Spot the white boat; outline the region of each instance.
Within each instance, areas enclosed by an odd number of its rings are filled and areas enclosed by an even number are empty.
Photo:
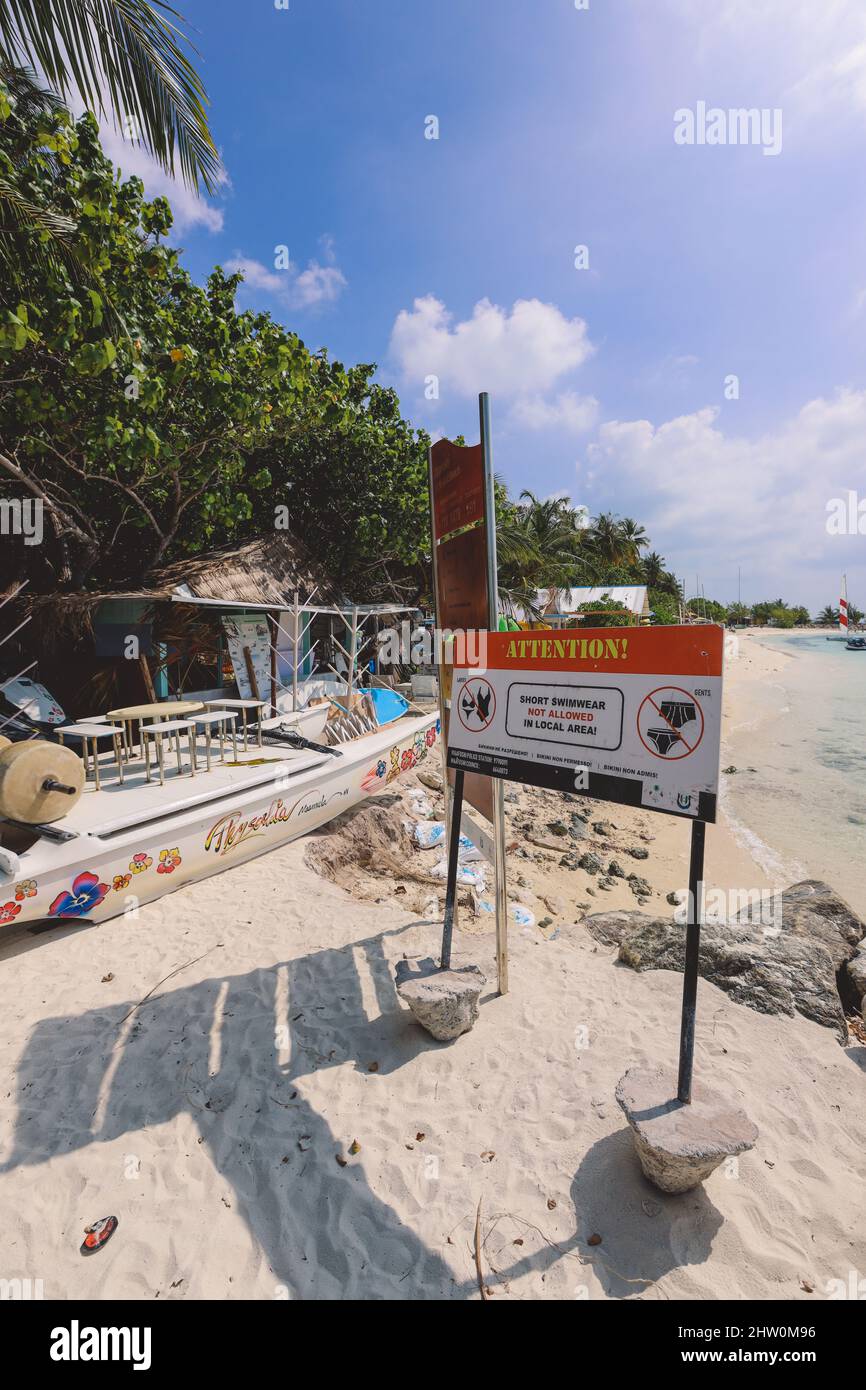
[[[98,922],[126,913],[173,890],[252,859],[325,824],[427,759],[435,747],[439,733],[437,715],[407,716],[328,750],[324,746],[298,749],[267,743],[261,748],[252,743],[231,762],[213,761],[210,771],[164,769],[164,783],[147,779],[140,757],[121,764],[108,753],[100,754],[100,790],[90,781],[66,815],[47,824],[30,824],[2,818],[2,778],[0,782],[0,926],[52,919],[85,919]],[[69,768],[78,773],[79,756],[68,747],[60,750]],[[55,744],[41,743],[41,749],[57,749]]]

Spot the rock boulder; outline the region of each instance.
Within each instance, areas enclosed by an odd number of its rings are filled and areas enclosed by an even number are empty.
[[[417,1021],[438,1041],[450,1041],[471,1029],[478,1018],[480,994],[486,983],[486,978],[478,967],[473,964],[442,971],[434,960],[421,961],[414,970],[408,961],[399,961],[396,970],[396,986],[399,997],[407,1004]]]
[[[843,1043],[847,1040],[847,1027],[838,991],[835,961],[820,935],[784,931],[784,910],[780,933],[766,933],[760,926],[742,922],[703,924],[698,972],[740,1003],[764,1013],[792,1016],[797,1012],[818,1023],[835,1030]],[[635,970],[662,969],[683,971],[686,928],[673,920],[638,911],[595,913],[584,918],[584,925],[602,946],[619,946],[618,959]]]
[[[774,925],[779,927],[783,935],[797,937],[809,942],[818,941],[829,953],[837,970],[841,969],[855,954],[859,943],[866,938],[866,925],[837,893],[823,881],[807,880],[795,884],[781,893],[774,904]],[[737,921],[750,922],[750,909],[746,908],[736,916]]]
[[[765,938],[748,924],[705,924],[701,930],[699,973],[731,996],[735,1001],[762,1013],[793,1015],[796,1011],[823,1026],[834,1028],[843,1042],[847,1040],[847,1027],[836,983],[836,973],[831,955],[819,941],[784,935]],[[617,958],[638,970],[665,969],[684,970],[686,927],[669,920],[647,917],[622,940]]]

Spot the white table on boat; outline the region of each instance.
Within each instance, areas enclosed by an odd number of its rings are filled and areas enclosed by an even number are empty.
[[[264,709],[268,702],[263,700],[253,699],[220,698],[203,702],[206,710],[213,711],[222,708],[241,711],[243,742],[244,751],[248,751],[247,709],[258,709],[258,746],[263,747],[261,723]]]
[[[88,744],[90,744],[90,760],[93,770],[95,790],[101,790],[98,748],[98,739],[111,736],[113,744],[120,782],[123,783],[123,771],[120,740],[124,733],[123,726],[104,723],[86,723],[82,722],[56,726],[55,730],[62,745],[65,735],[80,739],[82,744],[85,773],[89,775],[88,756]]]
[[[108,711],[106,717],[110,720],[117,719],[123,723],[128,746],[131,751],[132,737],[132,724],[137,721],[141,724],[145,719],[158,722],[191,715],[203,709],[203,704],[199,701],[170,700],[137,705]]]

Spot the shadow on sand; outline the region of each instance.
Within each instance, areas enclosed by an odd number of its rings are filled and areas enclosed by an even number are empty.
[[[51,1157],[146,1130],[187,1112],[194,1118],[211,1162],[236,1193],[236,1205],[272,1269],[275,1286],[285,1285],[293,1298],[465,1299],[479,1296],[475,1277],[459,1279],[450,1265],[426,1245],[368,1185],[362,1162],[336,1163],[346,1144],[304,1098],[296,1082],[312,1072],[353,1061],[359,1071],[380,1060],[371,1085],[437,1044],[411,1022],[396,997],[384,941],[409,929],[404,928],[237,976],[215,975],[194,985],[158,992],[138,1008],[132,1001],[78,1015],[45,1019],[33,1029],[18,1067],[18,1105],[12,1150],[0,1173],[47,1162]],[[703,1192],[665,1199],[642,1178],[627,1129],[588,1150],[572,1184],[578,1236],[520,1258],[491,1279],[494,1288],[529,1272],[542,1273],[566,1255],[589,1257],[608,1296],[629,1298],[678,1265],[705,1261],[721,1218]],[[368,1018],[355,953],[362,953],[382,1016]],[[364,1276],[374,1232],[378,1266],[367,1295]],[[605,1232],[604,1249],[590,1250],[585,1243],[593,1229]],[[575,1297],[589,1275],[574,1257]],[[617,1271],[608,1265],[607,1250],[616,1251]],[[642,1204],[650,1201],[656,1210],[648,1217]]]

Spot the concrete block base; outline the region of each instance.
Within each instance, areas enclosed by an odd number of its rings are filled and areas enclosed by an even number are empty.
[[[660,1067],[630,1068],[617,1084],[616,1097],[632,1129],[637,1153],[645,1176],[664,1192],[681,1193],[697,1187],[727,1158],[752,1148],[758,1137],[757,1128],[739,1108],[707,1086],[693,1085],[691,1104],[686,1105],[677,1100],[677,1078],[675,1073]]]
[[[478,1001],[487,979],[475,964],[442,971],[433,960],[424,960],[414,971],[409,962],[399,961],[396,972],[396,986],[399,997],[407,1004],[417,1021],[435,1038],[442,1041],[452,1040],[473,1027],[479,1012]]]

